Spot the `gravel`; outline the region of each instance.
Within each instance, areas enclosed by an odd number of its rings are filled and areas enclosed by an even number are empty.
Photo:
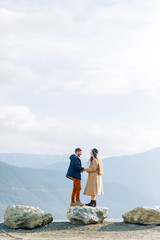
[[[11,239],[19,240],[17,239],[20,238],[27,240],[48,240],[55,239],[59,240],[63,239],[68,240],[82,239],[89,240],[97,239],[120,240],[156,240],[160,239],[160,225],[147,225],[127,224],[123,222],[110,222],[104,221],[104,223],[99,224],[83,225],[73,224],[69,222],[53,222],[48,225],[41,228],[37,228],[32,230],[21,230],[23,229],[14,230],[7,227],[2,223],[0,223],[0,240]],[[3,230],[13,236],[14,238],[8,236],[1,231]]]

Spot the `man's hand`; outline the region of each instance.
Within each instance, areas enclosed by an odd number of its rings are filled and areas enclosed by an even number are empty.
[[[82,172],[86,171],[86,169],[83,169]]]

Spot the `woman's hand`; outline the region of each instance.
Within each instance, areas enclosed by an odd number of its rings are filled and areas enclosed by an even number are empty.
[[[86,171],[86,169],[83,169],[82,172]]]

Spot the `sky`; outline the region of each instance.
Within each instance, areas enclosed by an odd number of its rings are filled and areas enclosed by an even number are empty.
[[[107,157],[142,152],[160,146],[160,13],[160,0],[83,0],[79,1],[73,0],[0,0],[0,140],[0,153],[9,153],[66,154],[73,153],[76,147],[82,147],[84,156],[89,154],[91,148],[98,148],[100,156]]]

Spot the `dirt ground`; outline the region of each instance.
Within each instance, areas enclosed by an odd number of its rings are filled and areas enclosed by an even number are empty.
[[[59,240],[63,239],[68,240],[74,240],[83,239],[88,240],[93,239],[122,240],[160,240],[160,225],[144,225],[126,224],[122,222],[120,223],[109,222],[105,221],[105,222],[101,224],[83,225],[73,224],[69,222],[53,222],[48,225],[44,227],[31,230],[14,230],[7,227],[2,223],[0,225],[0,240],[4,239],[5,240],[12,240],[10,239],[16,240],[20,239],[29,240],[52,240],[50,239]],[[11,234],[11,236],[9,236],[5,233]],[[4,230],[6,233],[2,232]]]

